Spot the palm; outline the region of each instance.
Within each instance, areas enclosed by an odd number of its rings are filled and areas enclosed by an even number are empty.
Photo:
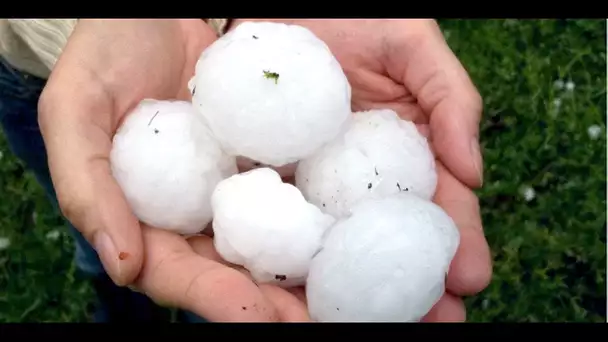
[[[116,105],[115,109],[120,119],[131,108],[144,98],[167,99],[177,99],[186,100],[190,98],[187,87],[187,83],[193,73],[196,62],[204,48],[211,44],[214,35],[210,28],[200,20],[185,20],[176,25],[172,22],[164,25],[171,25],[169,29],[157,29],[159,39],[149,39],[145,42],[148,46],[142,47],[137,34],[129,36],[127,41],[122,41],[121,44],[131,44],[138,47],[128,54],[120,49],[108,49],[109,53],[121,56],[108,56],[106,69],[95,65],[95,69],[108,70],[100,78],[101,85]],[[121,30],[119,22],[115,30]],[[160,26],[157,22],[150,24]],[[171,35],[171,39],[164,38]],[[166,46],[169,41],[171,46]]]
[[[393,22],[385,20],[339,20],[337,25],[333,25],[331,20],[277,20],[285,23],[301,25],[308,28],[326,43],[342,67],[352,87],[352,110],[357,111],[378,108],[388,108],[396,110],[402,117],[410,119],[420,123],[427,123],[428,119],[423,113],[408,89],[400,80],[393,79],[386,64],[387,58],[387,42],[385,37],[379,34],[389,29]],[[234,24],[235,27],[241,21],[237,20]]]
[[[395,110],[402,118],[414,121],[424,135],[428,136],[438,162],[438,187],[434,201],[444,208],[457,224],[461,232],[461,244],[450,270],[447,283],[448,292],[428,315],[426,320],[464,320],[464,307],[458,296],[475,293],[486,287],[491,275],[491,262],[487,244],[483,235],[476,197],[468,186],[474,187],[480,184],[480,152],[475,152],[478,118],[481,111],[479,96],[464,70],[445,42],[435,22],[428,20],[276,20],[306,27],[326,43],[341,65],[352,87],[352,110],[357,111],[378,108],[389,108]]]
[[[119,284],[135,284],[155,300],[172,304],[188,309],[211,320],[243,320],[248,321],[292,319],[294,307],[302,318],[302,305],[288,305],[297,300],[286,292],[271,288],[258,288],[248,277],[221,263],[208,240],[203,244],[190,245],[179,236],[140,225],[111,174],[109,160],[113,134],[126,114],[144,98],[189,100],[187,85],[200,54],[216,37],[212,30],[200,20],[82,20],[76,27],[42,95],[39,118],[49,157],[49,164],[60,204],[65,215],[94,245],[111,277]],[[95,244],[100,232],[109,236],[102,248]],[[253,310],[241,309],[253,305]]]

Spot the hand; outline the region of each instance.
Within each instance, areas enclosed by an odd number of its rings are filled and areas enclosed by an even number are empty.
[[[274,321],[291,317],[292,306],[284,306],[293,298],[285,291],[271,287],[258,287],[243,274],[217,262],[208,251],[209,241],[202,243],[200,238],[192,240],[193,248],[180,236],[140,226],[110,171],[109,156],[113,135],[126,113],[144,98],[190,100],[187,82],[193,74],[195,64],[202,51],[218,37],[202,20],[139,20],[80,20],[75,29],[46,86],[39,103],[39,121],[48,154],[50,171],[62,212],[96,249],[107,272],[118,285],[134,284],[153,299],[189,310],[212,321]]]
[[[352,106],[354,111],[376,108],[389,108],[395,110],[401,117],[415,121],[423,133],[428,136],[437,159],[438,169],[438,185],[434,201],[442,207],[454,220],[460,229],[461,243],[448,274],[446,294],[424,319],[430,321],[464,321],[466,316],[465,306],[459,296],[474,294],[484,289],[491,279],[492,267],[490,252],[483,232],[478,201],[471,189],[480,186],[482,182],[482,160],[478,140],[478,127],[482,109],[482,102],[479,94],[469,78],[466,71],[447,45],[437,24],[432,20],[274,20],[307,27],[327,44],[342,66],[352,86]],[[231,29],[246,20],[238,20],[233,23]]]
[[[211,238],[203,235],[189,238],[187,242],[183,237],[170,232],[143,226],[143,233],[145,249],[144,264],[134,287],[160,303],[188,310],[211,321],[256,322],[305,322],[310,320],[305,304],[298,297],[302,296],[301,290],[295,289],[291,292],[272,285],[257,285],[252,282],[249,273],[244,269],[228,263],[216,252]]]

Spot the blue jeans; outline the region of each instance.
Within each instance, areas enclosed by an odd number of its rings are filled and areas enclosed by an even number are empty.
[[[26,164],[27,168],[33,173],[55,207],[59,207],[48,167],[46,151],[37,120],[37,106],[40,95],[47,81],[19,71],[10,66],[0,55],[0,123],[13,153]],[[119,288],[110,281],[96,252],[76,228],[67,221],[70,232],[74,239],[75,251],[75,263],[79,271],[94,279],[104,278],[95,282],[101,306],[106,307],[104,316],[120,316],[118,320],[129,319],[133,316],[140,316],[134,320],[154,320],[148,312],[160,309],[145,296],[131,291],[126,288]],[[190,322],[204,322],[204,320],[189,312],[180,312],[181,319]],[[111,318],[102,318],[101,321],[116,320]],[[107,314],[111,312],[119,314]]]
[[[46,151],[37,121],[37,105],[40,94],[45,84],[45,80],[15,70],[0,58],[0,121],[12,152],[25,163],[27,167],[34,175],[49,197],[53,204],[57,209],[57,200],[48,169]],[[69,229],[75,241],[75,261],[78,269],[88,275],[96,276],[105,272],[96,252],[73,226],[69,223]]]

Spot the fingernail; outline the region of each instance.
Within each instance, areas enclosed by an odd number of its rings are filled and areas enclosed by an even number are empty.
[[[484,185],[483,184],[483,165],[482,158],[480,150],[479,143],[477,139],[472,139],[471,141],[470,150],[471,148],[472,159],[480,182],[480,186]]]
[[[95,234],[93,242],[95,248],[98,254],[105,269],[116,284],[121,277],[120,270],[120,265],[119,254],[116,247],[113,242],[109,235],[102,231],[100,231]]]

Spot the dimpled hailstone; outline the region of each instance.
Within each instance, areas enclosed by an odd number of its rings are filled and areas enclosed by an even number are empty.
[[[136,216],[142,221],[152,226],[185,234],[193,234],[202,231],[212,219],[210,197],[215,186],[220,180],[237,172],[235,159],[224,154],[206,126],[189,102],[171,101],[143,100],[127,117],[114,137],[111,158],[112,173],[125,195]]]
[[[459,233],[451,218],[440,208],[433,203],[403,192],[380,199],[366,200],[354,207],[351,215],[340,220],[329,230],[321,250],[312,260],[306,290],[309,311],[312,319],[317,321],[370,322],[418,322],[432,307],[444,293],[446,272],[459,244]]]
[[[243,266],[250,271],[255,280],[261,283],[274,283],[285,287],[302,285],[306,279],[311,259],[320,247],[322,236],[328,227],[334,222],[334,218],[323,213],[314,205],[307,203],[297,188],[290,184],[283,183],[278,173],[270,168],[260,168],[233,176],[219,183],[212,196],[214,240],[216,250],[226,261]]]
[[[235,155],[247,157],[261,163],[277,167],[292,163],[308,155],[338,134],[350,117],[351,88],[341,67],[324,42],[319,39],[309,30],[301,26],[264,22],[245,22],[218,40],[203,52],[196,66],[196,74],[188,84],[193,94],[193,103],[206,119],[208,124],[227,152]]]
[[[296,173],[296,184],[308,201],[320,207],[323,211],[339,218],[348,213],[349,209],[359,201],[372,198],[378,198],[400,192],[412,193],[424,199],[431,199],[436,189],[437,179],[434,157],[424,136],[419,133],[414,123],[400,119],[394,111],[386,109],[354,113],[351,124],[346,132],[308,158],[300,161]]]

